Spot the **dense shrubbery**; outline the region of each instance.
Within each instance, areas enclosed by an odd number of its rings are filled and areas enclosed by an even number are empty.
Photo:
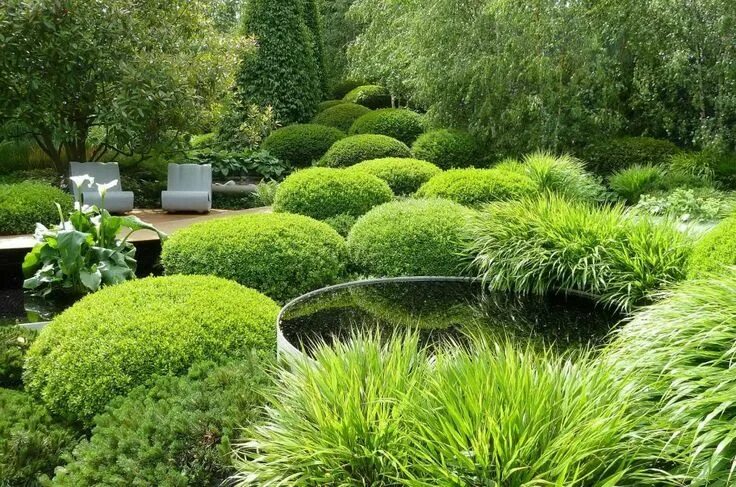
[[[351,136],[336,142],[318,163],[319,166],[336,167],[347,167],[367,160],[390,157],[407,158],[411,158],[411,152],[408,146],[401,142],[388,136],[373,134],[358,135]]]
[[[710,181],[715,181],[727,187],[733,188],[736,184],[736,154],[726,153],[710,149],[699,152],[686,152],[673,156],[670,161],[670,167],[675,171],[701,180]]]
[[[296,172],[283,181],[277,191],[273,207],[274,211],[300,214],[320,220],[331,218],[341,215],[361,216],[375,206],[391,201],[393,194],[390,187],[382,180],[369,174],[341,169],[317,167]]]
[[[458,130],[441,129],[427,132],[417,138],[412,147],[413,157],[431,162],[443,169],[460,168],[480,165],[480,149],[478,143],[474,137],[466,132]]]
[[[0,388],[0,462],[0,486],[26,486],[33,487],[41,485],[38,480],[41,475],[53,475],[54,468],[64,463],[62,456],[69,452],[78,442],[81,436],[71,428],[53,418],[44,406],[36,403],[30,396],[24,393]]]
[[[462,247],[463,229],[470,211],[455,203],[444,200],[407,200],[385,204],[376,208],[358,220],[348,236],[348,246],[352,263],[364,274],[378,276],[450,276],[463,275],[466,264],[461,253]]]
[[[379,339],[354,338],[350,343],[320,348],[316,353],[317,366],[310,360],[297,361],[291,369],[281,371],[265,424],[254,427],[253,441],[240,446],[239,485],[321,485],[327,482],[342,485],[552,485],[575,487],[611,485],[650,485],[647,480],[656,474],[652,463],[663,443],[655,436],[642,443],[634,433],[646,413],[636,409],[635,398],[618,377],[585,356],[575,361],[530,349],[519,350],[505,343],[477,342],[467,349],[426,351],[418,346],[416,336],[380,344]]]
[[[262,148],[278,158],[289,163],[295,167],[307,167],[322,157],[334,143],[345,137],[344,133],[334,128],[316,124],[296,124],[276,130],[263,142]]]
[[[369,108],[374,109],[388,108],[391,107],[391,96],[386,88],[376,85],[365,85],[354,88],[344,96],[343,100],[347,102],[360,104]]]
[[[385,135],[394,138],[403,142],[409,146],[424,132],[424,124],[423,117],[419,114],[413,111],[406,109],[398,109],[388,108],[373,111],[365,114],[356,120],[350,129],[350,135],[369,134],[376,134]]]
[[[332,96],[337,99],[344,99],[346,95],[357,88],[362,86],[366,86],[364,82],[359,80],[350,79],[346,79],[339,82],[335,83],[332,89]],[[344,46],[339,46],[339,48],[344,50]]]
[[[422,185],[441,172],[439,168],[433,164],[425,161],[407,158],[381,158],[362,162],[350,167],[349,170],[364,172],[371,174],[387,182],[396,195],[410,195],[416,192]]]
[[[621,198],[630,204],[637,204],[642,195],[649,194],[657,190],[662,188],[665,175],[664,170],[658,166],[646,166],[636,165],[615,172],[609,179],[609,187]]]
[[[105,413],[97,417],[91,438],[78,446],[68,464],[57,472],[52,486],[120,486],[141,484],[163,486],[219,485],[235,472],[232,463],[231,443],[241,435],[240,428],[246,427],[261,416],[261,407],[264,402],[261,393],[270,380],[257,359],[251,356],[245,360],[217,368],[209,363],[195,365],[186,377],[160,377],[149,387],[137,387],[126,397],[119,397],[109,405]]]
[[[594,172],[604,176],[635,165],[661,165],[667,163],[673,155],[680,153],[680,149],[671,142],[647,137],[620,137],[622,138],[603,139],[590,144],[582,149],[578,155],[585,161]]]
[[[632,217],[621,207],[600,208],[586,202],[571,202],[560,197],[551,196],[520,201],[491,204],[473,220],[470,231],[472,243],[467,247],[479,275],[491,289],[543,294],[553,289],[569,289],[589,292],[599,296],[602,302],[623,309],[629,309],[645,301],[651,293],[684,278],[690,251],[690,241],[667,223],[656,223],[645,217]]]
[[[0,326],[0,387],[5,388],[19,388],[22,384],[22,376],[24,356],[37,335],[37,331],[15,326]]]
[[[736,411],[733,407],[733,398],[736,393],[736,376],[733,371],[736,360],[736,328],[733,323],[736,312],[736,269],[730,268],[704,279],[685,281],[664,299],[639,312],[622,328],[611,346],[609,361],[603,367],[612,367],[615,373],[636,379],[642,386],[639,395],[640,400],[647,401],[656,412],[650,418],[648,435],[663,432],[672,439],[668,444],[672,457],[683,458],[681,469],[672,469],[673,474],[682,475],[683,485],[733,485],[736,456]]]
[[[320,124],[336,128],[347,133],[351,128],[356,120],[366,114],[371,112],[371,110],[361,105],[351,103],[341,102],[340,104],[326,109],[317,114],[312,121],[313,124]]]
[[[494,201],[521,198],[539,193],[538,185],[527,175],[502,169],[479,169],[469,168],[450,170],[439,174],[427,182],[417,191],[416,196],[426,198],[436,197],[448,199],[467,206],[479,206]]]
[[[149,384],[153,374],[172,375],[182,374],[195,362],[203,360],[221,361],[246,354],[252,348],[266,353],[275,350],[275,333],[273,325],[279,307],[272,300],[253,290],[219,278],[199,276],[170,276],[128,282],[104,289],[83,299],[53,320],[37,338],[26,356],[25,371],[26,390],[43,400],[52,412],[89,424],[94,415],[103,411],[106,404],[117,395],[125,394],[138,385]]]
[[[249,287],[254,288],[277,300],[285,300],[302,294],[310,290],[334,283],[344,270],[347,254],[344,240],[326,224],[301,215],[281,214],[255,214],[214,220],[193,225],[175,233],[165,242],[161,259],[167,274],[196,274],[215,275],[231,279]]]
[[[725,266],[731,266],[736,265],[736,217],[731,217],[721,222],[717,226],[701,237],[696,243],[694,247],[690,262],[689,271],[690,277],[701,277],[709,273],[719,271]]]
[[[502,169],[526,175],[537,184],[539,191],[556,193],[571,199],[583,201],[592,201],[602,199],[605,192],[604,188],[597,178],[587,171],[583,162],[566,155],[558,157],[545,153],[535,153],[524,157],[521,163],[513,160],[504,160],[493,168]]]
[[[318,114],[322,112],[323,111],[338,105],[348,103],[341,99],[336,99],[334,100],[327,100],[319,103],[317,107],[317,112]]]
[[[71,210],[73,205],[73,199],[71,195],[53,187],[40,183],[30,182],[10,185],[0,185],[0,235],[33,233],[37,222],[49,226],[55,223],[59,223],[60,215],[54,203],[60,203],[64,214]]]

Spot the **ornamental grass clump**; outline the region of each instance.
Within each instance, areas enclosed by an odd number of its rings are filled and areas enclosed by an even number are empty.
[[[658,302],[639,311],[617,334],[607,353],[607,358],[613,372],[633,376],[640,386],[639,398],[658,412],[650,418],[648,432],[663,432],[669,435],[668,456],[682,458],[682,465],[672,472],[683,477],[683,485],[700,486],[725,486],[736,485],[736,409],[733,402],[736,397],[736,268],[732,267],[703,278],[683,282]]]
[[[477,213],[469,225],[469,242],[466,248],[478,276],[493,290],[511,290],[524,293],[544,294],[555,289],[567,289],[588,292],[598,296],[601,302],[622,310],[628,310],[647,301],[650,294],[684,278],[691,246],[690,240],[665,222],[659,223],[647,217],[630,215],[622,206],[601,207],[585,202],[572,202],[556,194],[538,198],[494,203]]]
[[[609,178],[609,186],[614,193],[629,204],[637,204],[642,196],[664,188],[663,181],[665,177],[665,172],[661,167],[655,166],[646,166],[636,165],[628,168],[617,171]]]

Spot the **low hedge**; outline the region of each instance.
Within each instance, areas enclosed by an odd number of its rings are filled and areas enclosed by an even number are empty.
[[[74,429],[54,418],[44,406],[34,401],[32,397],[25,393],[6,389],[0,389],[0,462],[0,486],[40,486],[39,477],[52,475],[56,467],[65,463],[63,457],[69,454],[82,437]]]
[[[377,134],[389,136],[410,145],[424,132],[424,121],[421,115],[413,111],[406,109],[399,109],[387,108],[370,112],[363,115],[355,121],[349,131],[350,135],[369,134]]]
[[[249,353],[253,349],[269,353],[275,351],[275,337],[274,324],[279,308],[272,300],[257,292],[220,278],[200,276],[171,276],[131,281],[107,288],[86,297],[58,316],[43,330],[26,355],[25,376],[26,389],[44,401],[51,411],[86,424],[116,396],[125,394],[137,386],[149,384],[154,374],[177,375],[184,373],[195,362],[205,360],[219,362]]]
[[[29,329],[17,326],[0,326],[0,387],[9,388],[20,388],[22,384],[23,361],[26,353],[37,336],[37,332]]]
[[[448,200],[405,200],[379,206],[359,219],[352,229],[347,240],[352,264],[363,274],[375,276],[451,276],[462,275],[466,266],[461,253],[464,224],[471,211]]]
[[[690,278],[702,277],[712,273],[720,271],[723,267],[736,265],[736,217],[731,217],[722,221],[714,228],[700,238],[695,245],[690,260],[688,274]]]
[[[391,107],[391,96],[387,89],[378,85],[363,85],[353,89],[344,96],[343,100],[347,102],[360,104],[372,109],[378,109]]]
[[[351,128],[356,120],[365,115],[372,112],[369,108],[353,103],[342,102],[335,106],[326,108],[325,110],[320,112],[313,118],[312,123],[323,125],[335,128],[347,133]]]
[[[645,137],[619,137],[621,138],[604,139],[592,143],[579,150],[576,155],[588,163],[590,169],[600,175],[608,175],[616,171],[636,165],[659,165],[666,164],[671,157],[681,152],[677,146],[669,141]]]
[[[262,292],[275,299],[283,301],[297,296],[313,289],[333,284],[344,271],[346,260],[345,240],[326,224],[301,215],[283,214],[253,214],[198,223],[175,233],[164,243],[161,260],[167,274],[209,274],[231,279]]]
[[[24,182],[18,184],[0,185],[0,235],[13,235],[33,233],[37,222],[47,226],[59,223],[59,213],[54,203],[60,203],[64,215],[73,208],[73,196],[59,189],[42,183],[30,182]]]
[[[411,152],[408,146],[400,141],[387,136],[374,134],[364,134],[351,136],[336,142],[319,161],[317,165],[329,167],[348,167],[367,160],[391,157],[410,158]]]
[[[269,377],[257,358],[250,357],[218,368],[210,363],[196,364],[185,377],[160,377],[149,387],[142,386],[135,389],[126,397],[120,397],[112,401],[105,413],[97,417],[91,438],[82,442],[74,451],[69,463],[57,471],[52,486],[139,485],[186,487],[191,485],[208,486],[222,485],[235,471],[232,465],[231,444],[240,438],[240,428],[248,426],[261,417],[264,403],[262,392],[269,383]]]
[[[324,101],[319,103],[317,107],[317,113],[319,113],[323,111],[338,105],[348,103],[341,99],[333,99],[335,100],[330,100]]]
[[[441,129],[427,132],[417,138],[412,147],[413,157],[431,162],[443,169],[462,168],[479,164],[480,150],[478,143],[474,137],[468,133],[461,130]]]
[[[445,198],[467,206],[476,207],[490,202],[522,198],[539,193],[539,187],[531,178],[523,174],[499,169],[479,169],[469,168],[450,170],[439,174],[426,183],[417,191],[416,196],[426,198]]]
[[[441,173],[441,169],[429,162],[416,159],[404,158],[381,158],[362,162],[350,167],[349,170],[364,172],[372,175],[386,181],[396,195],[410,195],[414,193],[425,183],[435,176]]]
[[[322,157],[334,143],[345,137],[345,133],[335,128],[317,124],[296,124],[279,129],[275,131],[265,139],[260,148],[295,167],[307,167]]]
[[[361,216],[375,206],[392,200],[393,193],[387,183],[377,177],[361,172],[330,168],[310,168],[295,173],[286,178],[277,189],[273,209],[277,212],[299,214],[322,220],[342,215]]]

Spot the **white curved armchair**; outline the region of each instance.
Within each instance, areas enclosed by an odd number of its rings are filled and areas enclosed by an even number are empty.
[[[120,182],[120,173],[118,163],[114,162],[105,163],[99,162],[88,162],[84,163],[76,162],[70,162],[70,172],[71,176],[82,176],[87,175],[93,178],[96,184],[108,184],[117,180],[117,184],[108,190],[105,197],[105,209],[111,213],[121,214],[131,211],[134,207],[134,193],[130,191],[123,191]],[[86,182],[78,188],[74,184],[72,187],[76,201],[82,201],[88,205],[101,205],[101,196],[95,187],[90,187],[89,183]]]
[[[212,170],[211,165],[185,164],[168,164],[168,181],[167,190],[162,192],[162,208],[169,212],[179,212],[186,211],[204,213],[211,211],[212,199]]]

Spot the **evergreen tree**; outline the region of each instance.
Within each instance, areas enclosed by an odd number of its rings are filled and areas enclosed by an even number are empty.
[[[325,65],[323,28],[321,15],[317,4],[317,0],[304,0],[304,14],[306,24],[312,34],[315,56],[317,64],[318,74],[323,95],[327,93],[327,83]]]

